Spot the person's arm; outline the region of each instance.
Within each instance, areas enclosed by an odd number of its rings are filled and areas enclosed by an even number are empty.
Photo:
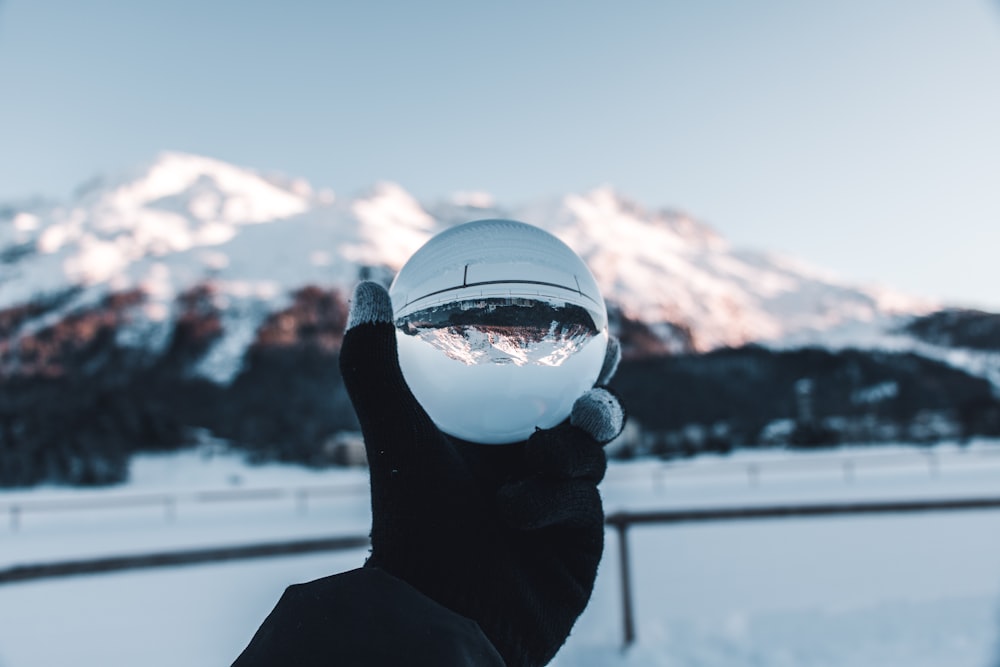
[[[383,286],[364,281],[355,290],[340,356],[341,373],[362,428],[371,475],[372,551],[363,568],[376,570],[406,584],[428,600],[460,618],[474,622],[509,667],[546,665],[561,647],[590,597],[603,548],[604,518],[598,486],[607,466],[603,445],[621,433],[625,417],[618,399],[606,388],[595,388],[576,400],[570,418],[555,428],[536,431],[526,442],[510,445],[483,445],[461,441],[441,433],[408,389],[399,367],[390,298]],[[617,344],[611,344],[600,382],[606,382],[617,366],[619,354]],[[412,618],[419,633],[423,617]],[[248,662],[238,667],[278,663]],[[304,608],[296,613],[314,613]]]
[[[604,517],[597,485],[607,468],[603,445],[620,433],[625,417],[618,399],[606,389],[595,389],[576,400],[570,420],[552,429],[536,431],[524,444],[488,446],[451,439],[436,427],[409,390],[399,369],[390,298],[381,286],[367,281],[356,288],[341,354],[343,378],[362,427],[371,473],[373,518],[372,552],[365,567],[378,567],[403,580],[442,605],[477,623],[510,667],[547,664],[555,655],[589,600],[603,548]],[[616,347],[601,379],[606,379],[617,364]]]

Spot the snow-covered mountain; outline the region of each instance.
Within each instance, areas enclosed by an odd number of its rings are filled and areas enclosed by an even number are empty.
[[[271,177],[210,158],[170,152],[121,177],[91,182],[66,203],[0,208],[0,313],[18,312],[1,327],[8,343],[117,293],[142,293],[119,333],[120,341],[148,345],[162,343],[179,314],[178,296],[199,285],[212,284],[212,300],[223,314],[223,334],[203,361],[203,373],[221,381],[231,377],[265,317],[289,305],[294,290],[310,285],[347,290],[362,276],[390,277],[433,234],[453,224],[484,218],[515,218],[549,230],[578,252],[592,270],[609,304],[626,320],[642,323],[668,347],[704,350],[752,342],[821,342],[826,339],[878,335],[900,317],[931,312],[935,304],[878,289],[855,286],[787,258],[734,247],[706,225],[678,212],[645,210],[608,188],[526,204],[500,205],[484,194],[463,194],[445,202],[419,202],[398,185],[383,183],[352,197],[336,197],[303,181]],[[32,310],[25,305],[40,302],[51,306]]]
[[[446,201],[420,202],[398,185],[383,183],[350,197],[315,189],[304,181],[270,176],[204,157],[166,152],[138,170],[86,183],[69,201],[0,205],[0,452],[0,486],[42,483],[107,484],[124,480],[130,452],[175,449],[209,437],[231,443],[255,461],[284,460],[323,465],[343,460],[340,434],[359,428],[337,364],[351,288],[361,277],[387,281],[436,232],[462,222],[490,218],[518,219],[547,229],[573,247],[591,268],[609,305],[609,323],[622,342],[623,362],[613,384],[629,408],[635,438],[628,455],[674,456],[763,444],[820,445],[835,442],[920,441],[1000,435],[1000,314],[942,310],[928,301],[851,284],[787,258],[735,247],[707,226],[679,212],[645,210],[608,188],[525,203],[500,204],[484,193],[462,193]],[[533,354],[540,363],[558,364],[579,340],[572,325],[539,347],[530,334],[507,325],[501,336],[471,332],[434,341],[456,358],[487,356],[512,364]]]

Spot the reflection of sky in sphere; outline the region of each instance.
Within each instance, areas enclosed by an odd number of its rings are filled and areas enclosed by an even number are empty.
[[[437,425],[445,432],[465,440],[494,444],[523,440],[537,427],[548,428],[566,419],[575,400],[595,383],[603,362],[607,341],[607,314],[595,281],[583,261],[557,238],[538,228],[512,221],[491,220],[468,223],[439,234],[418,251],[401,270],[391,288],[401,368],[409,387]]]

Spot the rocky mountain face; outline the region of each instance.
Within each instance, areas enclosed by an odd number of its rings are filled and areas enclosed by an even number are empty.
[[[592,270],[608,303],[612,331],[623,340],[630,399],[642,407],[639,420],[666,431],[649,399],[668,378],[664,358],[699,364],[750,344],[770,346],[772,359],[813,344],[837,349],[878,346],[905,357],[916,344],[938,350],[981,340],[992,323],[975,324],[962,317],[961,335],[943,335],[957,326],[929,302],[877,289],[853,286],[786,258],[734,248],[710,228],[679,212],[644,210],[608,188],[522,205],[502,206],[481,194],[455,196],[451,201],[420,203],[397,185],[383,184],[346,199],[300,181],[264,175],[204,157],[167,153],[129,174],[90,182],[65,203],[38,202],[0,209],[0,484],[27,484],[48,480],[103,484],[120,479],[130,450],[183,446],[200,429],[237,442],[261,459],[282,458],[322,463],[326,438],[356,426],[335,363],[351,288],[362,277],[388,282],[411,254],[435,233],[455,224],[482,218],[515,218],[547,229],[572,247]],[[989,404],[991,385],[963,372],[981,403]],[[781,400],[753,421],[767,423],[791,413]],[[947,365],[940,355],[929,364]]]

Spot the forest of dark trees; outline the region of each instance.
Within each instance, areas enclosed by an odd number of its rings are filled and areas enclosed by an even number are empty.
[[[766,429],[777,422],[786,421],[791,427],[778,444],[806,447],[877,441],[931,442],[943,438],[968,439],[972,437],[1000,435],[1000,405],[988,381],[916,354],[811,348],[777,351],[753,345],[735,349],[625,361],[613,383],[647,436],[642,452],[669,456],[709,449],[720,451],[762,444],[768,440]]]
[[[904,331],[922,340],[937,345],[987,351],[1000,351],[1000,315],[972,309],[946,309],[915,319],[906,325]]]
[[[124,481],[132,453],[190,448],[201,432],[229,442],[254,461],[292,461],[314,466],[337,464],[323,444],[338,433],[356,431],[357,424],[339,374],[337,357],[347,313],[346,295],[313,287],[298,291],[291,306],[266,318],[244,359],[242,369],[228,385],[215,384],[192,370],[224,332],[211,288],[203,286],[183,295],[180,314],[165,346],[158,353],[119,344],[118,332],[139,295],[120,294],[11,344],[4,334],[0,342],[0,487],[18,487],[46,483],[102,485]],[[769,444],[810,447],[884,440],[918,442],[1000,435],[1000,406],[988,381],[916,354],[811,348],[781,351],[752,346],[699,354],[658,349],[641,323],[616,321],[627,355],[612,386],[620,393],[639,435],[619,455],[671,457]],[[915,336],[987,345],[997,317],[983,314],[913,322]],[[0,326],[11,332],[17,313],[0,313]]]

